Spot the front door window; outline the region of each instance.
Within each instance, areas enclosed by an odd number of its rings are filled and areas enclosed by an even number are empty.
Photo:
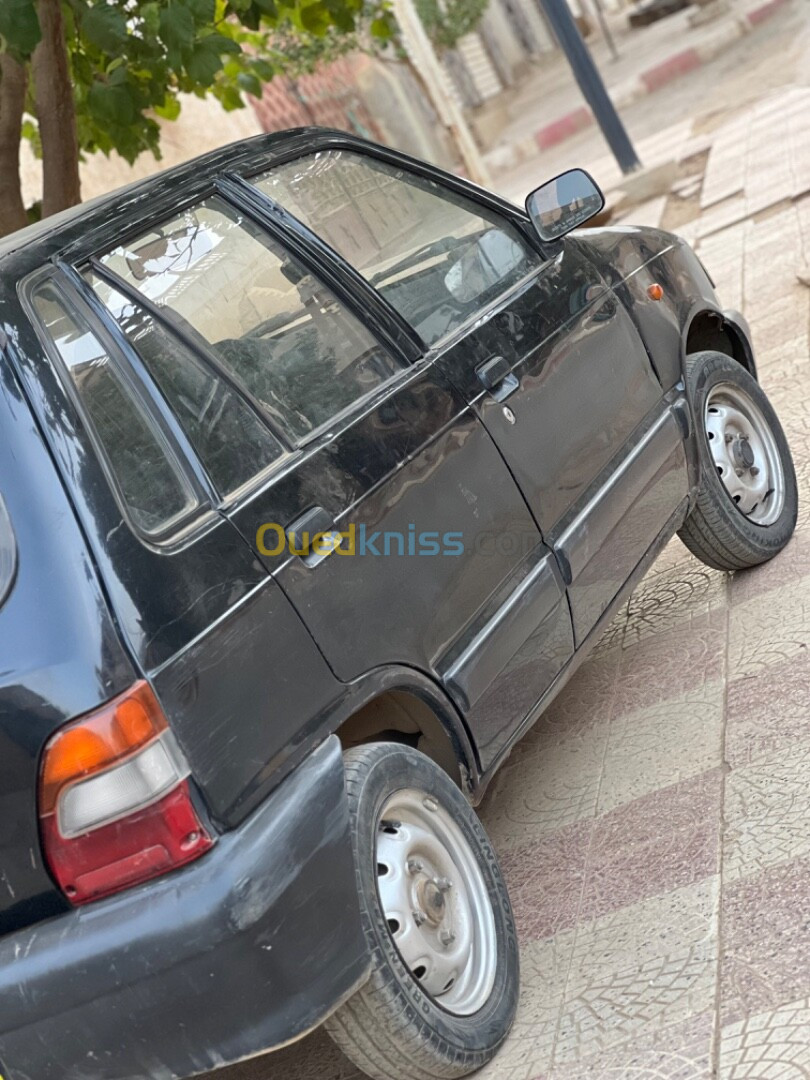
[[[290,212],[352,264],[418,332],[429,347],[444,338],[542,264],[542,258],[504,217],[484,210],[474,202],[435,183],[366,155],[340,150],[328,150],[275,167],[252,180],[259,189]]]

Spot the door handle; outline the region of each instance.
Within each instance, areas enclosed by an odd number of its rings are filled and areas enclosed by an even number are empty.
[[[512,371],[508,361],[502,356],[494,356],[480,364],[475,370],[479,381],[487,392],[497,401],[502,402],[519,388],[519,381],[517,377]]]
[[[287,526],[285,530],[291,551],[309,568],[316,566],[336,550],[340,545],[342,538],[332,515],[322,507],[316,506],[309,509]]]

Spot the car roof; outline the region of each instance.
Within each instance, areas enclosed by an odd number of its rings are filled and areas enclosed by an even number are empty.
[[[110,221],[111,216],[123,213],[150,199],[153,194],[163,194],[174,186],[182,190],[187,182],[199,183],[227,170],[238,169],[253,159],[274,151],[282,152],[289,146],[300,144],[301,151],[316,150],[334,138],[363,145],[365,140],[355,139],[347,133],[314,127],[304,127],[261,135],[231,143],[143,179],[99,196],[37,222],[0,239],[0,263],[6,257],[25,248],[61,235],[68,241],[85,230],[90,231],[98,224]]]
[[[45,265],[63,260],[76,265],[93,254],[117,246],[123,236],[177,212],[181,204],[186,207],[207,196],[217,181],[228,175],[248,177],[289,159],[331,149],[373,153],[394,166],[416,170],[429,180],[437,180],[467,196],[474,190],[480,200],[494,211],[524,218],[526,214],[501,197],[428,163],[345,131],[311,126],[260,135],[226,145],[191,160],[47,218],[0,240],[0,305],[17,295],[17,284]]]

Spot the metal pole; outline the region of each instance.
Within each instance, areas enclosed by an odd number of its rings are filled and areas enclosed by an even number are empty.
[[[602,4],[602,0],[592,0],[592,5],[595,9],[603,37],[606,42],[611,53],[611,57],[615,61],[619,59],[619,54],[607,22]]]
[[[627,174],[641,167],[641,163],[605,87],[588,49],[583,40],[566,0],[538,0],[568,60],[576,80],[598,123],[623,173]]]
[[[411,0],[394,0],[393,6],[395,15],[403,36],[404,44],[424,83],[440,120],[448,130],[461,156],[470,179],[483,186],[491,186],[491,177],[464,117],[452,94],[448,77],[437,57],[432,44]]]

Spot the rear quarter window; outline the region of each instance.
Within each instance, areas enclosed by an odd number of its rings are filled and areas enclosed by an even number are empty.
[[[41,327],[55,347],[78,400],[92,438],[108,468],[119,496],[138,531],[150,537],[159,536],[180,525],[198,506],[197,498],[161,432],[155,427],[131,385],[114,364],[101,342],[81,315],[70,308],[59,290],[49,281],[35,286],[31,299]]]

